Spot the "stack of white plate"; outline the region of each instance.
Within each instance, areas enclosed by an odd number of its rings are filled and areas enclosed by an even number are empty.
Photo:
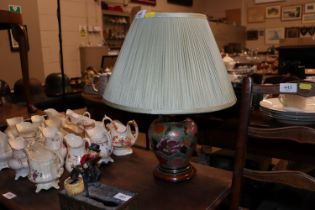
[[[315,104],[310,107],[308,107],[308,110],[296,109],[298,108],[284,106],[280,101],[278,97],[274,98],[263,99],[260,103],[260,108],[263,113],[270,117],[274,118],[283,123],[292,124],[302,125],[311,124],[315,124]]]

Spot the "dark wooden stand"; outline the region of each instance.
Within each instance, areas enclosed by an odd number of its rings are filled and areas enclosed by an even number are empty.
[[[32,104],[31,100],[30,89],[28,59],[28,49],[29,49],[27,33],[25,27],[22,26],[22,17],[20,14],[14,13],[8,11],[0,10],[0,30],[5,30],[12,29],[12,31],[14,38],[15,38],[19,45],[20,62],[21,62],[22,75],[24,87],[24,92],[26,100],[28,112],[32,113],[36,111],[36,107]]]

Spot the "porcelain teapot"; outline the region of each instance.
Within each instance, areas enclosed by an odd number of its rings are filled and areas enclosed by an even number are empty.
[[[88,128],[84,131],[86,132],[86,137],[89,138],[91,143],[94,143],[99,145],[100,147],[100,152],[99,154],[101,158],[98,162],[99,164],[103,163],[114,162],[112,158],[109,156],[112,154],[113,150],[112,140],[110,132],[105,128],[103,122],[96,122],[95,125],[96,126],[92,128]]]
[[[112,142],[114,150],[113,149],[113,154],[117,156],[122,156],[130,154],[132,154],[133,151],[131,147],[135,142],[137,139],[139,132],[138,126],[136,122],[133,120],[128,121],[127,125],[126,126],[121,123],[121,122],[117,120],[113,120],[109,117],[105,115],[103,119],[103,121],[105,124],[107,129],[109,130],[112,137]],[[131,126],[135,127],[134,128],[134,132],[132,131]]]
[[[43,189],[47,190],[53,187],[56,189],[59,189],[59,184],[58,186],[59,179],[63,173],[64,169],[62,165],[62,157],[55,153],[45,148],[41,143],[35,142],[35,143],[27,147],[26,152],[28,158],[29,164],[29,173],[28,177],[31,182],[35,183],[37,187],[35,192],[37,193]]]
[[[56,153],[61,156],[63,161],[62,162],[61,164],[63,165],[65,156],[66,156],[67,150],[64,144],[63,143],[63,136],[59,130],[55,127],[45,127],[40,129],[43,135],[44,139],[44,144],[47,149]]]
[[[4,133],[1,130],[0,132],[0,171],[5,168],[8,168],[8,160],[11,158],[12,154],[12,150],[8,142],[8,136]]]
[[[74,167],[80,164],[80,161],[82,157],[87,151],[87,146],[86,144],[90,145],[90,140],[86,138],[83,138],[79,136],[72,133],[70,133],[64,136],[68,151],[68,153],[66,157],[66,161],[65,166],[66,170],[70,173]]]
[[[12,149],[13,149],[13,153],[12,157],[8,162],[9,167],[14,170],[15,170],[16,174],[15,175],[15,180],[16,180],[20,177],[24,177],[28,176],[29,172],[28,159],[25,150],[27,143],[23,137],[21,136],[17,136],[19,137],[10,137],[9,139],[9,143]]]

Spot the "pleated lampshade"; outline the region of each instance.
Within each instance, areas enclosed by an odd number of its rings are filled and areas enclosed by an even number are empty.
[[[154,114],[186,114],[212,112],[232,106],[236,102],[236,98],[226,70],[206,16],[201,14],[187,13],[159,13],[140,11],[136,16],[129,30],[117,60],[103,96],[106,104],[116,108],[131,112]]]

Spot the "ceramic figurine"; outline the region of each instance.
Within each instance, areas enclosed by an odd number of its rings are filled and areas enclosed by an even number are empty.
[[[15,176],[15,180],[19,179],[19,177],[25,177],[28,175],[29,171],[27,155],[26,156],[25,148],[27,143],[23,137],[19,136],[20,137],[13,138],[9,138],[9,143],[13,150],[13,154],[11,159],[8,162],[9,167],[14,170],[15,170],[16,174]]]
[[[59,179],[63,173],[64,169],[62,165],[62,157],[55,153],[45,148],[42,144],[36,142],[33,144],[26,148],[26,153],[28,158],[29,164],[29,173],[28,177],[30,181],[36,184],[36,193],[43,189],[47,190],[51,188],[59,189],[59,184],[58,186]]]
[[[80,161],[82,157],[86,152],[86,142],[89,146],[90,144],[90,143],[89,139],[85,138],[84,139],[79,136],[72,133],[70,133],[64,136],[64,137],[67,147],[68,153],[67,153],[65,166],[66,170],[70,173],[75,166],[80,164]]]
[[[84,184],[85,194],[86,197],[89,197],[89,188],[88,190],[89,183],[95,182],[99,180],[101,176],[101,172],[98,167],[98,163],[100,159],[101,158],[99,154],[101,150],[100,149],[98,144],[96,144],[92,143],[88,148],[88,152],[82,156],[81,161],[80,159],[80,164],[74,167],[70,174],[70,175],[72,182],[76,182],[81,174],[82,176]]]
[[[121,156],[128,155],[133,153],[132,147],[137,139],[139,132],[138,126],[136,122],[134,120],[128,121],[127,126],[123,125],[120,121],[116,120],[112,120],[112,119],[105,115],[102,121],[106,124],[106,128],[109,130],[112,137],[112,142],[114,150],[113,149],[113,154],[117,156]],[[134,130],[134,134],[131,129],[131,126],[133,126],[135,131]],[[110,123],[105,122],[107,121]]]
[[[105,128],[103,123],[101,122],[96,122],[95,127],[86,129],[85,131],[86,133],[86,137],[90,139],[90,142],[95,144],[99,145],[100,149],[100,154],[99,152],[100,157],[99,164],[103,163],[107,164],[109,162],[114,162],[112,158],[110,157],[113,151],[112,139],[109,131]]]
[[[8,168],[8,160],[11,158],[12,154],[12,150],[8,142],[8,136],[4,133],[1,130],[0,132],[0,171],[5,168]]]

